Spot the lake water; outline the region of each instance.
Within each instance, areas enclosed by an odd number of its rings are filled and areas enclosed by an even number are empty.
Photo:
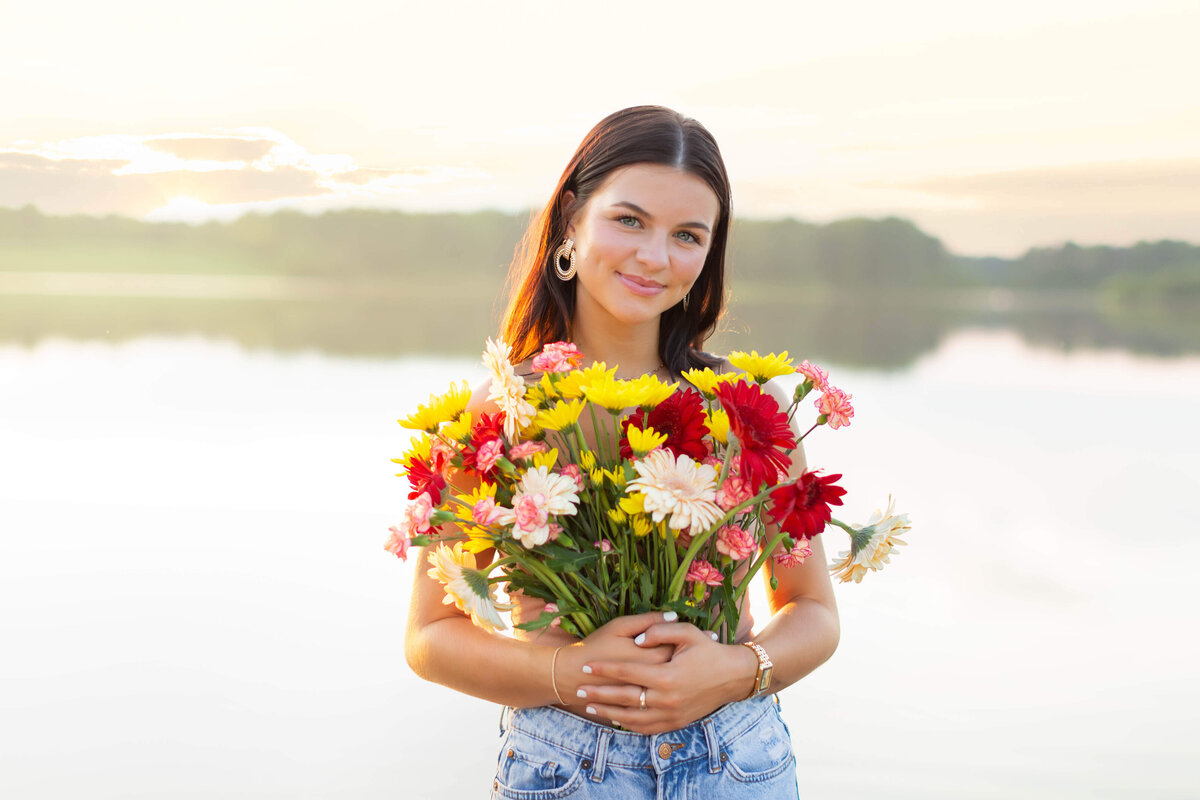
[[[107,343],[45,338],[32,345],[0,345],[0,794],[11,798],[228,797],[468,798],[487,795],[496,753],[498,707],[418,680],[406,668],[402,645],[412,563],[399,563],[380,548],[401,514],[406,490],[389,459],[402,453],[407,435],[393,421],[454,378],[483,376],[475,359],[375,358],[255,350],[227,339],[174,337]],[[849,429],[816,431],[806,443],[810,464],[846,474],[846,520],[861,521],[892,492],[915,526],[890,569],[838,590],[843,640],[832,661],[782,694],[784,714],[794,734],[803,798],[1188,798],[1200,795],[1196,615],[1192,573],[1200,562],[1195,509],[1200,487],[1200,358],[1135,357],[1118,350],[1070,352],[1038,347],[1003,329],[962,328],[900,371],[827,364],[836,383],[854,394],[858,413]],[[827,551],[844,547],[833,530]]]

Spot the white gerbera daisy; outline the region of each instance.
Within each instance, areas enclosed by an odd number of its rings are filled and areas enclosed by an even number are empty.
[[[474,555],[463,550],[462,542],[455,542],[452,548],[441,542],[429,555],[429,560],[432,565],[427,574],[443,584],[446,592],[443,603],[447,605],[453,603],[461,611],[468,613],[475,625],[499,631],[506,629],[498,611],[511,609],[511,604],[497,602],[484,573],[477,569]]]
[[[551,519],[552,515],[575,515],[578,502],[578,486],[574,480],[568,476],[550,472],[547,466],[538,466],[524,473],[513,496],[512,509],[502,508],[497,521],[504,525],[512,525],[512,536],[520,540],[527,549],[546,543],[554,531],[559,529]]]
[[[640,492],[644,495],[644,508],[657,524],[670,514],[669,527],[675,530],[694,528],[694,533],[708,528],[724,514],[715,502],[717,473],[713,466],[699,463],[683,453],[676,458],[666,448],[653,451],[633,465],[639,477],[629,482],[629,493]]]
[[[515,442],[519,432],[530,424],[536,413],[536,408],[525,399],[525,380],[515,374],[514,367],[509,359],[510,347],[502,338],[496,341],[488,338],[482,362],[492,376],[488,400],[495,401],[500,409],[505,414],[504,433],[509,442]]]
[[[898,537],[912,530],[907,514],[894,515],[894,499],[890,496],[886,512],[876,509],[868,523],[853,534],[851,549],[840,553],[838,560],[830,565],[831,573],[842,582],[860,582],[868,570],[877,571],[890,561],[890,554],[896,545],[908,545]]]
[[[540,466],[524,472],[517,488],[517,495],[529,495],[540,494],[546,498],[545,503],[548,513],[556,515],[574,515],[579,501],[577,483],[567,475],[550,472],[546,466]]]

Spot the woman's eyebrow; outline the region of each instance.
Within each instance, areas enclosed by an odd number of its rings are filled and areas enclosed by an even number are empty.
[[[653,219],[653,215],[631,202],[625,201],[620,201],[613,204],[615,206],[627,208],[645,216],[648,219]],[[709,226],[702,222],[695,221],[683,223],[679,227],[697,228],[706,232],[710,232]]]

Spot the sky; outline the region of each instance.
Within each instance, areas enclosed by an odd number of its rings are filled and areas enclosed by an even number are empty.
[[[910,218],[958,254],[1007,256],[1064,242],[1123,245],[1146,239],[1200,239],[1200,93],[1194,91],[1194,41],[1200,26],[1200,4],[1192,0],[1016,0],[1003,4],[940,2],[821,4],[805,2],[580,4],[559,2],[451,3],[137,2],[32,4],[0,0],[0,98],[0,208],[33,204],[47,214],[118,214],[151,220],[231,219],[253,210],[377,207],[419,211],[496,209],[514,212],[542,205],[578,143],[594,124],[615,109],[645,103],[667,105],[703,122],[719,141],[732,179],[735,215],[758,218],[792,217],[817,222],[854,216]]]

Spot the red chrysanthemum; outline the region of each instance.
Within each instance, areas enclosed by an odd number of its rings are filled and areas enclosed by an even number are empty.
[[[842,505],[841,497],[847,492],[833,483],[843,476],[839,474],[818,476],[816,471],[804,472],[794,484],[781,487],[770,493],[769,518],[783,531],[794,537],[808,539],[822,532],[832,516],[830,505]]]
[[[436,506],[441,503],[443,489],[448,485],[442,473],[443,457],[436,453],[430,455],[434,462],[431,466],[416,455],[408,460],[406,473],[412,490],[408,496],[410,500],[416,498],[423,493],[428,493]]]
[[[502,434],[505,417],[504,411],[491,415],[483,413],[472,428],[471,441],[462,449],[463,469],[474,471],[485,478],[493,476],[496,470],[495,464],[491,463],[488,469],[478,473],[479,465],[478,461],[480,450],[491,441],[499,441],[503,444]]]
[[[741,447],[739,459],[739,475],[749,482],[755,494],[765,485],[775,484],[780,472],[786,473],[791,464],[791,458],[783,451],[797,447],[796,439],[788,423],[787,416],[780,408],[776,400],[755,384],[738,381],[730,383],[720,383],[715,392],[729,418],[730,430],[736,435]]]
[[[620,455],[627,460],[634,457],[627,438],[627,430],[630,425],[642,430],[649,428],[668,437],[664,445],[675,457],[686,455],[698,461],[703,460],[709,453],[704,438],[709,432],[706,422],[701,395],[695,391],[678,389],[648,413],[639,408],[621,423]]]

